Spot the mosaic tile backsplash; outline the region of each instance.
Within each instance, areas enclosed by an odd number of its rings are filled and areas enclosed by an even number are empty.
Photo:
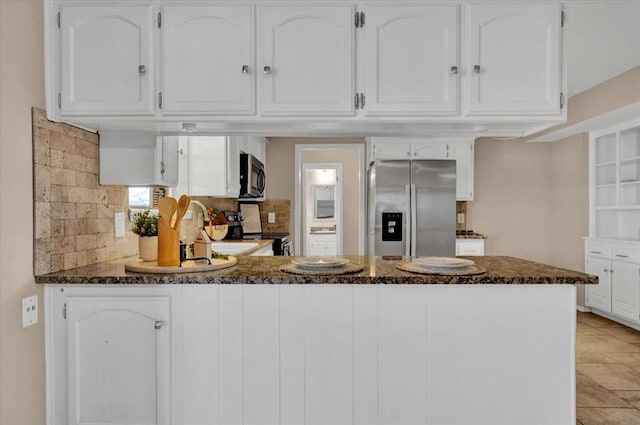
[[[33,108],[32,112],[33,138],[34,208],[34,276],[129,256],[137,254],[137,236],[130,232],[131,223],[125,217],[125,237],[114,238],[114,212],[127,212],[128,195],[126,186],[99,186],[98,135],[70,125],[48,121],[44,110]]]

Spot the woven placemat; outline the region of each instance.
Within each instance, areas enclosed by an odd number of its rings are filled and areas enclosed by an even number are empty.
[[[290,263],[280,267],[281,271],[294,274],[305,275],[339,275],[352,274],[360,272],[364,270],[364,267],[362,266],[350,263],[340,267],[320,269],[308,269],[300,268],[294,264]]]
[[[486,268],[476,265],[469,266],[463,269],[451,270],[438,269],[426,268],[412,261],[406,261],[404,262],[400,262],[396,264],[396,268],[405,271],[422,274],[431,274],[455,276],[459,276],[481,274],[486,272]]]

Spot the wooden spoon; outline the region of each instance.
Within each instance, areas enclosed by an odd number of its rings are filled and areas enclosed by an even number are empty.
[[[175,198],[169,197],[164,197],[159,200],[158,205],[160,216],[163,219],[168,223],[169,227],[171,227],[172,218],[176,211],[177,207],[177,202]]]
[[[175,230],[179,230],[181,222],[185,214],[189,207],[191,201],[190,197],[186,195],[182,195],[178,200],[177,209],[177,217],[175,223],[173,227]]]

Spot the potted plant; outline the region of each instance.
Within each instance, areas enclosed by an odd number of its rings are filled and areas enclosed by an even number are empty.
[[[139,254],[143,261],[157,261],[158,257],[158,216],[153,214],[148,209],[140,213],[135,213],[131,231],[139,236]]]

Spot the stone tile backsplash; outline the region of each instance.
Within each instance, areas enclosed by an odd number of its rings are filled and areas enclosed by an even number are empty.
[[[98,135],[70,125],[48,121],[44,110],[33,108],[32,113],[33,136],[34,206],[34,276],[133,255],[137,254],[137,236],[129,231],[131,225],[127,218],[125,222],[125,237],[114,238],[114,212],[127,212],[128,204],[127,186],[103,186],[99,184]]]

